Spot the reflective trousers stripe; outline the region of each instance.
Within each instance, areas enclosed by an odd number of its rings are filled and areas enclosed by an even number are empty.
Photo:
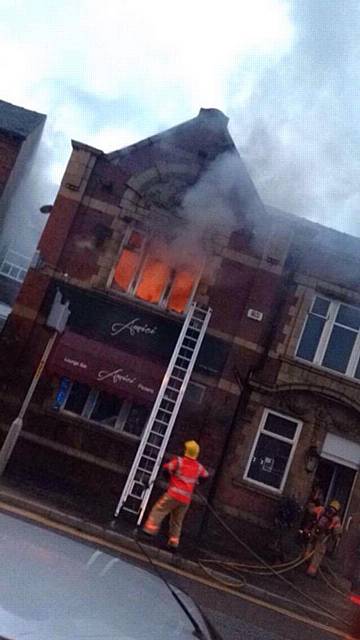
[[[158,532],[159,528],[160,527],[156,524],[151,516],[149,516],[144,525],[143,529],[147,532],[151,534],[154,534]]]
[[[175,536],[170,536],[168,541],[168,545],[173,547],[177,547],[179,544],[179,537]]]

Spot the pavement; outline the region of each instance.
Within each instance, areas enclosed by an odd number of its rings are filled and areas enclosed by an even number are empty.
[[[90,543],[103,544],[114,551],[123,549],[138,555],[140,547],[160,566],[166,569],[174,567],[202,580],[214,583],[229,593],[238,591],[292,612],[298,612],[306,617],[342,628],[354,617],[354,606],[348,601],[349,582],[336,576],[336,564],[328,562],[328,569],[324,569],[323,575],[313,579],[306,577],[303,564],[293,570],[278,574],[267,574],[248,573],[228,564],[235,560],[219,551],[219,545],[213,549],[197,548],[192,541],[188,541],[182,546],[180,554],[173,554],[165,548],[165,538],[160,536],[150,543],[143,537],[134,539],[134,521],[121,516],[114,522],[108,508],[93,496],[80,493],[65,482],[61,485],[58,478],[36,478],[20,470],[13,470],[4,475],[0,482],[0,510],[18,510],[20,516],[35,514],[40,522],[49,521],[62,526],[69,535],[72,530],[87,535]],[[260,564],[245,551],[237,555],[236,563]]]

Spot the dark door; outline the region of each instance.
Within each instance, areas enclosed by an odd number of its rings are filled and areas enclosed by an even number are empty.
[[[339,501],[341,505],[341,516],[345,513],[350,494],[353,484],[356,471],[350,468],[325,459],[320,459],[315,477],[315,483],[320,487],[323,498],[323,503],[327,504],[335,499]]]

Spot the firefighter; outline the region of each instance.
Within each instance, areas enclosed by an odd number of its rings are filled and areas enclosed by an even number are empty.
[[[312,511],[313,521],[306,532],[308,537],[308,542],[305,553],[307,557],[313,551],[307,569],[307,575],[311,577],[316,577],[318,570],[327,550],[329,539],[337,543],[342,532],[341,521],[339,515],[341,505],[337,500],[333,500],[327,507],[319,506],[314,507]]]
[[[168,547],[176,550],[179,544],[183,521],[191,502],[193,492],[197,483],[208,478],[208,472],[197,460],[200,450],[199,445],[193,440],[184,443],[184,456],[173,457],[169,462],[163,465],[163,469],[170,480],[167,490],[160,498],[153,507],[144,525],[143,530],[146,534],[153,536],[157,534],[164,518],[168,515],[170,516],[169,529]]]

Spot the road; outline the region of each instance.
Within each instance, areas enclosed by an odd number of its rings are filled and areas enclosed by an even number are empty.
[[[102,598],[101,580],[110,566],[116,586],[119,573],[119,554],[87,542],[83,533],[74,530],[70,538],[18,518],[0,513],[0,585],[0,610],[18,614],[19,601],[18,590],[26,591],[25,585],[32,591],[33,601],[45,597],[52,607],[54,599],[50,594],[43,594],[41,578],[37,585],[34,576],[39,574],[36,564],[52,571],[56,578],[57,615],[59,615],[59,601],[72,610],[78,597],[77,590],[83,590],[83,584],[78,582],[80,565],[90,567],[96,580],[90,590],[97,589],[98,597]],[[283,603],[264,602],[259,598],[240,593],[235,595],[220,586],[210,586],[207,579],[189,575],[181,566],[174,566],[171,570],[161,569],[162,574],[174,585],[188,593],[200,606],[224,640],[301,640],[330,640],[352,637],[332,627],[332,621],[321,617],[312,621],[307,617],[307,610],[288,611]],[[138,555],[125,550],[120,557],[133,566],[145,566],[139,549]],[[27,637],[31,640],[38,640],[38,637],[21,628],[21,635],[10,634],[2,625],[2,619],[0,614],[0,632],[15,640],[21,637]],[[66,597],[59,589],[58,577],[66,579],[69,592]],[[114,603],[111,599],[106,602],[108,616]],[[91,638],[116,637],[112,635],[91,634]],[[17,585],[13,593],[8,585]],[[117,566],[118,570],[117,579],[113,570]],[[14,572],[19,579],[14,583]],[[75,638],[89,637],[81,634]],[[42,577],[48,574],[39,572]],[[160,610],[162,602],[158,604]]]
[[[195,600],[211,621],[224,640],[315,640],[333,640],[337,638],[350,639],[351,635],[334,628],[334,632],[322,630],[322,626],[333,629],[333,622],[319,616],[316,621],[316,615],[312,614],[313,622],[307,615],[306,610],[300,609],[296,612],[289,611],[280,603],[271,604],[258,598],[240,594],[236,596],[223,591],[221,587],[213,588],[198,582],[195,577],[191,579],[178,573],[176,569],[169,572],[162,570],[162,574],[173,584],[186,592]]]

